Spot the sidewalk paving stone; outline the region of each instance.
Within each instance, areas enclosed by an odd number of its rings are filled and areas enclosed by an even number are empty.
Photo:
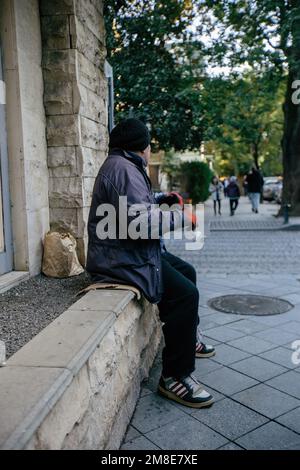
[[[222,343],[221,342],[209,337],[209,330],[206,331],[208,332],[202,332],[204,338],[204,342],[213,346],[218,346]]]
[[[148,379],[144,380],[143,385],[144,388],[149,390],[152,392],[156,392],[157,390],[158,383],[161,375],[162,369],[161,365],[157,365],[152,369]]]
[[[203,376],[214,371],[215,370],[222,368],[222,364],[220,364],[211,359],[202,359],[198,358],[195,362],[195,370],[193,373],[200,381]],[[219,346],[218,349],[220,348]]]
[[[166,400],[154,393],[141,398],[139,401],[133,416],[131,424],[140,432],[144,434],[167,423],[180,419],[185,413],[173,405],[170,401]]]
[[[230,369],[227,367],[223,367],[204,376],[202,380],[203,383],[224,394],[229,396],[240,391],[244,390],[257,384],[257,381],[245,375]]]
[[[265,340],[275,344],[276,345],[280,346],[284,344],[291,343],[295,340],[299,339],[299,335],[296,333],[290,333],[285,331],[284,332],[282,327],[273,327],[254,334],[253,335],[257,337]]]
[[[297,307],[296,307],[291,310],[286,314],[285,313],[288,322],[291,321],[295,321],[300,322],[300,309],[298,304]]]
[[[264,325],[269,328],[272,327],[280,326],[287,323],[293,319],[290,315],[292,311],[282,314],[277,315],[263,316],[259,317],[259,316],[255,317],[255,322],[260,323]]]
[[[123,442],[126,443],[135,439],[141,436],[141,433],[137,430],[131,425],[129,425],[127,429],[127,431],[124,438]]]
[[[231,341],[228,342],[228,344],[244,351],[253,354],[259,354],[263,352],[271,349],[274,348],[274,343],[269,342],[262,339],[254,336],[249,335],[238,339]]]
[[[288,395],[265,384],[260,384],[248,389],[233,395],[232,398],[237,401],[271,419],[273,419],[291,410],[300,406],[300,401],[297,399]]]
[[[258,282],[254,284],[253,283],[247,286],[246,289],[248,291],[255,295],[255,294],[260,295],[266,295],[267,297],[267,294],[265,294],[266,290],[270,289],[274,289],[274,283],[265,281],[263,283],[259,282]]]
[[[232,442],[229,443],[219,448],[218,450],[227,450],[231,451],[238,450],[244,450],[243,448]]]
[[[128,442],[122,445],[120,450],[160,450],[160,447],[157,446],[150,441],[150,440],[143,436]]]
[[[238,323],[239,321],[244,319],[244,316],[240,315],[230,314],[225,313],[217,312],[214,310],[210,310],[211,313],[206,318],[218,324],[218,326],[228,325],[234,323]],[[201,325],[201,317],[200,319],[200,327]]]
[[[226,397],[225,399],[218,402],[212,407],[207,409],[203,409],[201,413],[193,413],[192,416],[229,439],[234,440],[269,421],[267,418]]]
[[[299,337],[299,341],[300,339],[300,315],[299,317],[299,322],[295,321],[292,321],[285,324],[281,327],[283,331],[285,331],[293,333],[297,333]]]
[[[287,371],[287,369],[282,366],[275,364],[260,357],[256,356],[252,356],[230,365],[232,366],[230,367],[257,380],[261,382],[264,382]]]
[[[246,449],[251,450],[291,450],[300,449],[300,436],[292,431],[274,422],[270,422],[257,429],[238,439],[239,440],[235,441]]]
[[[162,449],[175,450],[211,450],[216,449],[226,444],[228,440],[219,434],[203,424],[191,416],[185,416],[172,423],[167,424],[153,431],[146,434],[148,438]]]
[[[245,335],[245,334],[236,330],[231,329],[226,326],[218,326],[220,327],[213,328],[208,331],[208,334],[210,338],[220,341],[225,342],[236,339],[240,338]]]
[[[272,386],[274,388],[281,391],[300,399],[300,375],[294,371],[289,371],[285,373],[266,382],[266,385]]]
[[[150,389],[145,387],[145,383],[143,383],[141,388],[140,397],[141,398],[152,393],[154,392]]]
[[[210,329],[215,328],[219,326],[219,324],[214,322],[215,321],[210,320],[209,316],[207,316],[203,318],[200,318],[200,321],[201,329],[203,332],[204,333]]]
[[[245,358],[250,357],[250,354],[233,347],[226,344],[222,344],[217,347],[216,352],[216,356],[213,357],[212,360],[221,364],[225,365],[229,365],[235,362],[237,362]]]
[[[281,297],[283,300],[287,300],[288,301],[294,305],[296,305],[295,306],[300,304],[300,295],[298,290],[298,293],[291,294],[285,295]]]
[[[299,434],[300,434],[300,407],[298,408],[293,410],[277,418],[276,417],[276,421],[280,423],[294,431]]]
[[[290,295],[299,293],[299,285],[295,284],[290,285],[290,283],[287,283],[287,285],[282,285],[270,288],[271,289],[267,288],[263,291],[264,295],[273,297],[282,298],[282,296]]]
[[[235,329],[244,333],[245,335],[249,335],[262,331],[266,329],[266,326],[253,320],[243,319],[245,320],[240,320],[229,325],[228,326],[228,327]]]
[[[292,362],[292,358],[293,350],[285,347],[277,347],[277,348],[261,353],[259,356],[272,362],[276,364],[278,364],[289,369],[294,369],[300,366]]]

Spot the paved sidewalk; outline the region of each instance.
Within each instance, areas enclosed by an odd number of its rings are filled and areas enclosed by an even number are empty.
[[[145,450],[158,449],[178,450],[231,449],[300,449],[300,365],[292,362],[292,343],[300,338],[300,232],[261,229],[262,225],[271,226],[278,206],[266,203],[261,206],[259,214],[252,214],[247,198],[243,198],[235,217],[229,217],[228,201],[224,201],[223,216],[214,217],[210,201],[205,207],[206,227],[227,224],[236,226],[233,230],[220,230],[208,231],[204,247],[200,252],[185,251],[183,241],[168,241],[169,250],[194,264],[198,274],[198,285],[201,295],[199,311],[201,326],[205,333],[207,342],[216,345],[217,355],[213,359],[197,359],[195,375],[215,397],[215,404],[209,409],[195,410],[181,406],[159,397],[155,392],[161,369],[159,353],[148,380],[143,385],[141,395],[121,449]],[[227,314],[212,310],[207,303],[213,297],[231,294],[258,294],[281,298],[290,301],[295,307],[287,313],[264,317]],[[239,230],[240,225],[251,224],[251,231]],[[300,351],[294,358],[300,360]]]

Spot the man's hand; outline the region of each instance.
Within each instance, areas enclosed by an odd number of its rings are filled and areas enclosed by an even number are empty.
[[[166,204],[169,206],[171,206],[175,204],[177,204],[183,208],[183,199],[181,195],[179,193],[175,192],[171,192],[165,194],[161,201],[161,203]]]

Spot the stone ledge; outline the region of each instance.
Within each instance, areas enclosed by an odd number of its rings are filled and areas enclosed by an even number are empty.
[[[72,381],[72,374],[65,369],[54,368],[16,367],[8,365],[0,370],[1,383],[0,390],[0,413],[1,417],[0,438],[0,449],[11,449],[18,450],[23,448],[44,419]]]
[[[73,305],[7,361],[7,367],[0,369],[0,449],[91,449],[118,448],[135,407],[139,392],[141,380],[147,375],[155,356],[161,337],[161,328],[156,312],[156,307],[143,300],[137,301],[131,291],[91,291]]]

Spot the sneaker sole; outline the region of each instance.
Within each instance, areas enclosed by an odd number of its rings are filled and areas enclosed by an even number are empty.
[[[207,353],[204,354],[200,352],[201,353],[196,353],[196,358],[207,358],[212,357],[216,355],[216,352],[214,351]]]
[[[204,402],[200,403],[191,403],[184,400],[178,397],[175,394],[164,389],[160,386],[158,386],[158,391],[157,389],[158,394],[164,397],[172,400],[178,403],[188,407],[195,408],[200,408],[209,407],[214,403],[214,399],[213,398]]]

